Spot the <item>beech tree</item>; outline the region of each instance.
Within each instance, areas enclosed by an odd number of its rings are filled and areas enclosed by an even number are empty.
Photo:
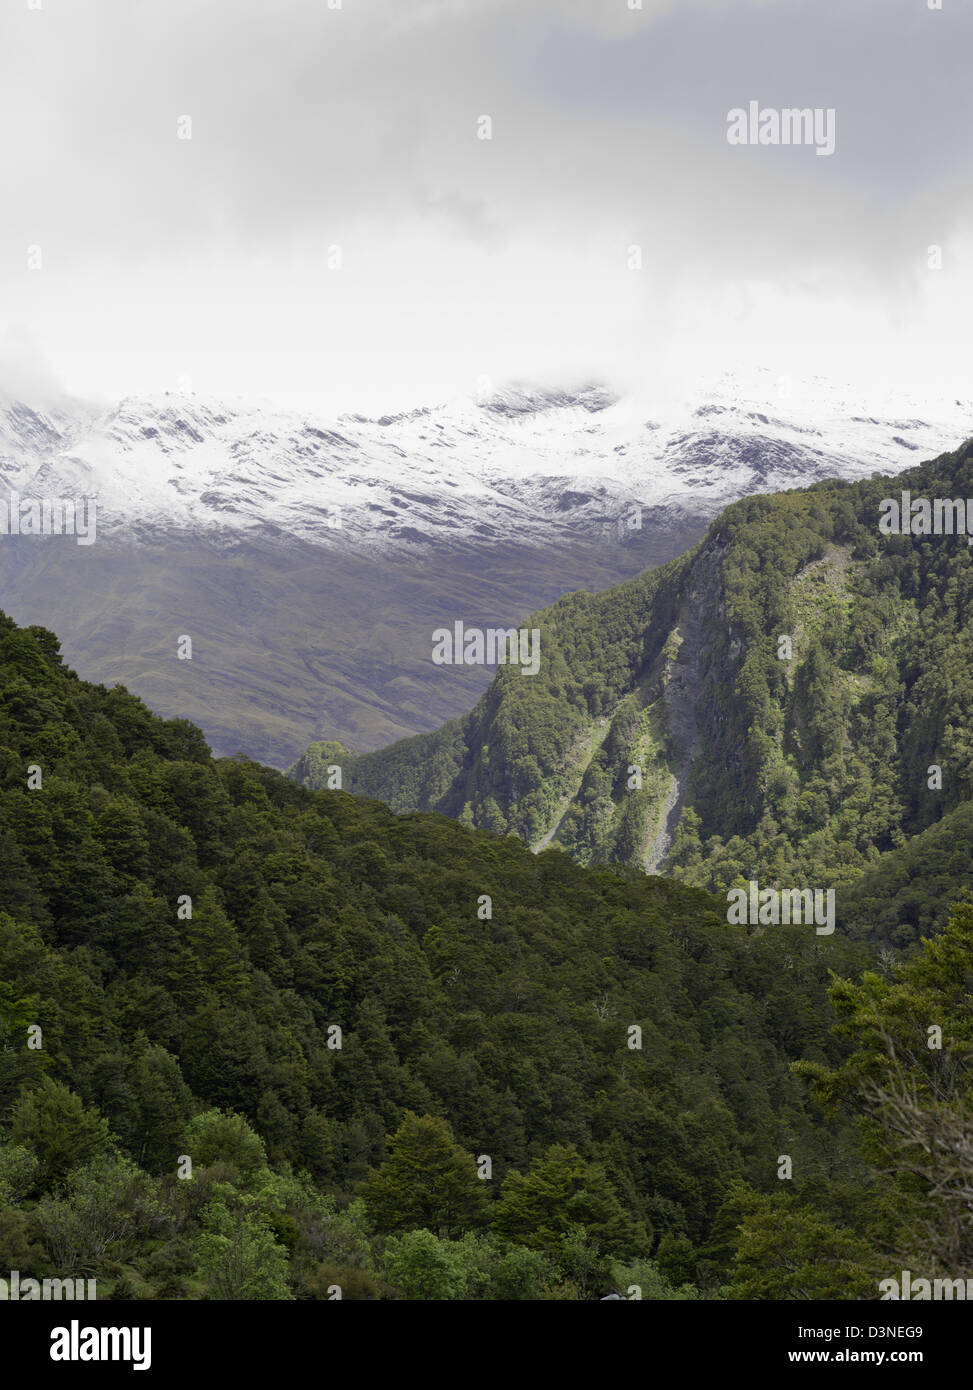
[[[360,1191],[373,1222],[383,1231],[393,1232],[425,1228],[443,1236],[482,1225],[488,1212],[482,1183],[477,1175],[475,1158],[454,1142],[449,1124],[441,1118],[407,1111],[397,1132],[389,1138],[389,1157],[363,1182]]]
[[[109,1139],[108,1124],[100,1115],[84,1106],[80,1098],[61,1083],[45,1075],[34,1089],[23,1093],[12,1110],[11,1135],[14,1143],[26,1146],[36,1154],[45,1185],[52,1185],[61,1180],[71,1168],[86,1161],[107,1147]]]

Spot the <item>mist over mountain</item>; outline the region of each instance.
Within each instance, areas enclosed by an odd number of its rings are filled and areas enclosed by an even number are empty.
[[[364,751],[436,726],[468,709],[490,680],[483,667],[437,668],[430,661],[430,633],[445,621],[508,625],[570,590],[605,588],[684,552],[728,500],[830,477],[859,478],[956,444],[973,421],[970,403],[899,403],[891,413],[863,415],[850,396],[823,382],[797,383],[792,398],[774,400],[779,384],[768,374],[754,386],[728,375],[718,388],[669,406],[592,384],[571,391],[514,384],[469,399],[376,418],[350,414],[327,420],[268,404],[233,404],[178,394],[126,399],[106,409],[64,397],[45,398],[43,408],[8,399],[0,412],[0,484],[5,496],[96,499],[95,543],[78,545],[69,537],[0,536],[0,589],[14,618],[57,628],[69,658],[87,678],[132,687],[160,713],[193,717],[220,753],[242,752],[281,767],[322,735]],[[177,660],[177,638],[193,638],[192,661]]]

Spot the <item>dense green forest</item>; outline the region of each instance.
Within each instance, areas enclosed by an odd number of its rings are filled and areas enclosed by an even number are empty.
[[[100,1298],[279,1298],[581,1299],[637,1290],[645,1299],[877,1297],[877,1281],[901,1268],[950,1273],[971,1250],[943,1155],[968,1138],[972,907],[956,908],[950,928],[898,967],[863,940],[818,936],[809,927],[729,927],[723,900],[621,865],[585,869],[557,850],[534,855],[518,840],[337,792],[311,791],[248,760],[214,760],[192,724],[157,719],[128,691],[84,684],[62,664],[53,634],[0,622],[0,1270],[97,1278]],[[902,1124],[903,1095],[923,1125],[943,1130],[932,1160]],[[678,568],[635,591],[662,602]],[[925,1048],[928,1025],[942,1028],[942,1051]]]
[[[725,509],[698,547],[675,561],[601,594],[571,593],[526,623],[541,630],[541,668],[536,678],[505,666],[467,718],[371,754],[352,755],[335,744],[312,745],[290,774],[307,786],[327,786],[328,768],[341,767],[345,788],[382,799],[396,810],[438,810],[474,827],[516,833],[536,849],[554,843],[585,864],[624,862],[720,893],[754,879],[767,886],[825,886],[837,889],[842,928],[897,948],[944,924],[949,889],[973,886],[973,553],[964,536],[880,534],[880,501],[905,489],[926,498],[973,498],[973,443],[893,479],[879,476],[854,484],[834,480],[784,494],[746,498]]]

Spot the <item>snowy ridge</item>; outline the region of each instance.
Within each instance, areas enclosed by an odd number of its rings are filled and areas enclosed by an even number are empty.
[[[174,532],[231,538],[242,533],[391,551],[469,541],[542,543],[605,533],[635,503],[656,514],[711,516],[740,495],[798,487],[832,475],[852,480],[877,472],[894,473],[957,446],[973,432],[973,401],[896,401],[875,414],[827,382],[802,383],[793,400],[774,399],[769,373],[745,389],[729,372],[712,390],[679,401],[617,396],[599,384],[568,392],[510,385],[481,401],[462,400],[375,419],[349,414],[328,420],[262,403],[226,403],[190,395],[126,398],[107,411],[69,400],[39,409],[0,397],[0,488],[27,496],[96,496],[99,533],[144,543]]]

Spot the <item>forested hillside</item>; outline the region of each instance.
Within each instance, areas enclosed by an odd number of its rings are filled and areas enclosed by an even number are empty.
[[[697,889],[620,868],[592,869],[432,815],[395,816],[382,805],[340,793],[311,792],[247,760],[214,761],[191,724],[159,720],[124,689],[87,686],[62,665],[54,636],[0,618],[0,1266],[27,1274],[97,1277],[100,1298],[386,1297],[583,1298],[638,1284],[645,1297],[876,1297],[876,1276],[905,1250],[929,1185],[909,1175],[892,1183],[871,1170],[849,1105],[826,1115],[794,1067],[803,1064],[824,1102],[854,1095],[853,1068],[882,1073],[873,1035],[838,1037],[830,972],[854,977],[873,960],[869,947],[795,926],[760,932],[726,925],[725,904]],[[908,996],[947,1029],[968,995],[970,912],[958,915],[948,972],[931,960]],[[788,1254],[775,1276],[766,1243]]]
[[[893,882],[896,899],[874,904],[876,925],[894,945],[915,939],[922,927],[943,925],[948,899],[936,887],[972,886],[970,808],[973,797],[973,553],[964,535],[883,535],[878,530],[881,499],[908,489],[915,498],[973,498],[973,444],[892,479],[878,477],[853,485],[831,480],[800,491],[745,499],[727,508],[693,552],[602,594],[571,593],[526,622],[541,631],[541,666],[535,678],[505,666],[467,718],[372,754],[355,756],[331,744],[313,745],[290,773],[306,785],[325,785],[328,767],[341,766],[346,788],[381,798],[397,810],[439,810],[473,826],[517,834],[532,846],[560,845],[581,863],[623,862],[719,892],[754,879],[766,885],[835,887],[849,929],[870,929],[862,913],[875,895],[858,880]]]

